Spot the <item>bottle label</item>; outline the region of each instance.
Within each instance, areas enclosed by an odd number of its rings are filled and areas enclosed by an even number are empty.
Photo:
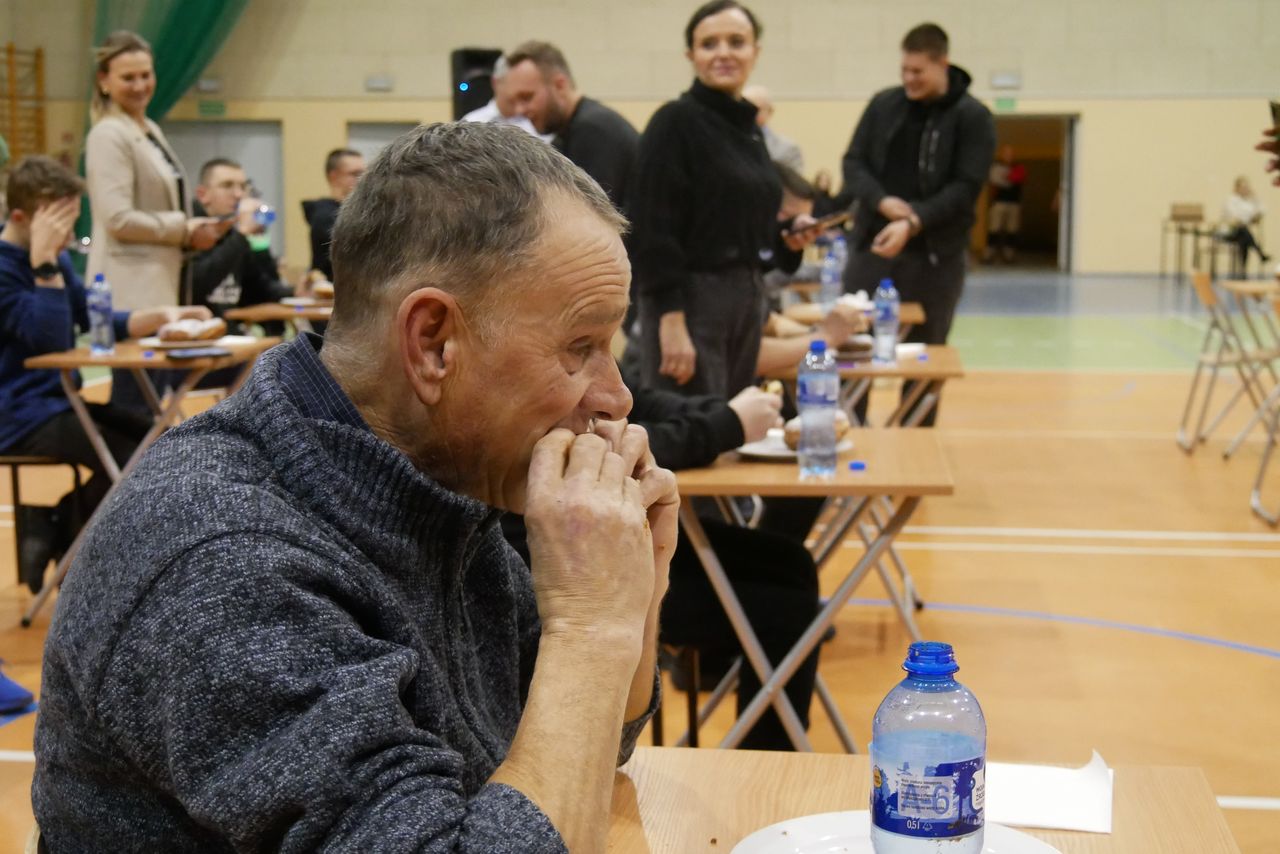
[[[950,838],[968,835],[983,827],[985,799],[985,765],[983,757],[957,762],[912,767],[910,762],[897,762],[875,751],[873,744],[871,753],[872,769],[871,813],[874,825],[883,830],[906,836],[922,838]]]
[[[837,403],[839,394],[839,377],[833,374],[819,373],[800,373],[797,382],[797,401],[801,406],[815,405],[828,405],[833,406]]]

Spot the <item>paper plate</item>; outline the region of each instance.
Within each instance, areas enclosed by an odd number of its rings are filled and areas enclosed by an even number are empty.
[[[259,340],[252,336],[236,335],[225,335],[216,339],[162,341],[157,337],[153,336],[139,339],[137,343],[144,349],[185,349],[201,347],[224,347],[251,344]]]
[[[870,813],[864,810],[817,814],[783,821],[754,832],[735,846],[730,854],[827,854],[834,852],[853,854],[874,854],[870,838]],[[1057,849],[1025,833],[997,824],[987,823],[985,827],[983,854],[1062,854]]]
[[[739,454],[745,458],[766,461],[796,461],[798,453],[787,446],[781,430],[775,431],[771,430],[769,435],[765,439],[743,445],[736,449]],[[840,453],[852,450],[854,446],[853,439],[845,438],[837,444],[836,451]]]

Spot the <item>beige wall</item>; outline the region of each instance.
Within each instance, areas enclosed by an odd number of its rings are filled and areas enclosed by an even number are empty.
[[[1020,113],[1078,114],[1076,268],[1082,272],[1155,271],[1159,259],[1159,221],[1173,201],[1201,202],[1214,217],[1236,174],[1250,175],[1270,208],[1280,207],[1280,190],[1263,186],[1263,158],[1249,149],[1267,119],[1265,96],[1280,96],[1280,0],[894,0],[760,0],[751,4],[765,23],[764,52],[754,80],[770,86],[779,105],[774,126],[803,145],[810,169],[835,169],[868,95],[894,82],[898,40],[908,26],[933,17],[951,31],[954,58],[975,74],[974,92],[989,102],[994,94],[1014,95]],[[277,120],[283,124],[285,211],[325,190],[320,166],[325,152],[343,142],[348,121],[427,121],[448,119],[448,51],[462,45],[509,47],[524,37],[551,37],[566,50],[583,90],[607,101],[641,128],[656,106],[689,84],[680,31],[695,0],[543,0],[537,3],[459,0],[254,0],[205,75],[220,79],[227,120]],[[64,132],[79,139],[88,74],[88,30],[92,0],[0,0],[0,39],[50,51],[49,142],[57,148]],[[306,263],[305,226],[291,214],[287,239],[292,264]],[[1024,85],[1016,92],[992,93],[988,84],[992,71],[1019,71]],[[363,81],[369,74],[390,74],[396,89],[386,96],[363,93]],[[1266,243],[1280,249],[1279,210],[1267,224]],[[188,97],[170,117],[198,118],[197,101]]]

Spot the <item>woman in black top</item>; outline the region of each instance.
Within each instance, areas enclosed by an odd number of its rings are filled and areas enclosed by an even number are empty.
[[[758,56],[761,27],[753,14],[733,0],[716,0],[696,10],[685,31],[687,53],[697,77],[689,91],[658,109],[642,135],[636,175],[628,209],[633,226],[631,249],[641,320],[643,381],[648,386],[729,398],[753,381],[764,316],[762,272],[774,266],[793,271],[799,263],[799,252],[817,233],[805,233],[783,239],[777,216],[783,191],[755,120],[756,107],[740,96]]]

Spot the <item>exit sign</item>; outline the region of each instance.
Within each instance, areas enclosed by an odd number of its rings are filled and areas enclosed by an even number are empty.
[[[198,104],[198,114],[202,117],[223,117],[226,113],[226,105],[224,100],[199,99]]]
[[[1016,98],[1010,97],[996,97],[994,103],[996,112],[1011,112],[1016,111],[1017,103]]]

